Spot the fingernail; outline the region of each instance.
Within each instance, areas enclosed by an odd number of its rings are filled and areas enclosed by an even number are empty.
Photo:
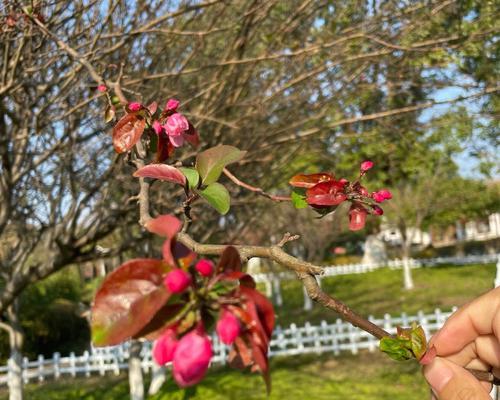
[[[451,380],[453,376],[453,372],[441,359],[435,358],[432,363],[424,368],[424,375],[426,379],[432,388],[436,393],[440,393],[447,383]]]

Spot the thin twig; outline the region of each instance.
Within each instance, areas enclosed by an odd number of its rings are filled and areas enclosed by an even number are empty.
[[[239,179],[234,175],[226,168],[224,168],[223,171],[226,176],[234,183],[239,186],[248,190],[256,193],[262,196],[277,202],[287,201],[291,201],[291,196],[283,196],[273,195],[266,192],[261,188],[256,187],[248,184],[244,182]]]

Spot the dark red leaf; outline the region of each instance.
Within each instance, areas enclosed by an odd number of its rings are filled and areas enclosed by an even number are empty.
[[[169,155],[174,151],[174,146],[171,144],[169,139],[167,135],[163,130],[158,136],[157,152],[156,157],[156,162],[163,162],[168,159]]]
[[[172,321],[178,312],[182,310],[185,304],[175,303],[177,304],[165,304],[143,328],[132,337],[137,338],[144,338],[148,340],[156,340],[162,334],[164,330],[172,326]]]
[[[221,274],[220,277],[221,280],[239,280],[240,284],[247,287],[251,288],[255,288],[256,284],[254,280],[250,275],[240,271],[229,271],[231,272]]]
[[[220,259],[216,269],[218,273],[224,272],[241,271],[242,267],[240,255],[239,254],[235,247],[231,246],[227,246],[223,252]]]
[[[183,244],[175,241],[171,249],[173,256],[177,263],[180,268],[186,269],[193,264],[197,257],[197,254],[192,251]]]
[[[275,324],[275,315],[274,308],[271,302],[263,295],[257,290],[242,286],[240,289],[244,296],[255,304],[258,313],[261,320],[267,336],[270,338]]]
[[[167,302],[170,296],[163,284],[163,276],[170,268],[161,260],[149,259],[136,259],[125,263],[108,275],[97,292],[92,309],[92,340],[96,346],[115,345],[133,336],[142,329]]]
[[[132,113],[131,114],[127,114],[118,121],[113,130],[113,143],[116,153],[123,153],[129,151],[140,139],[144,131],[146,122],[145,119],[140,117]]]
[[[290,179],[289,183],[291,186],[303,188],[310,188],[321,182],[333,181],[334,177],[332,175],[325,173],[318,173],[316,174],[300,174],[296,175]]]
[[[347,197],[343,190],[344,186],[343,184],[337,181],[330,181],[328,182],[322,182],[317,184],[310,188],[306,192],[306,199],[307,203],[311,205],[324,206],[331,206],[338,205],[347,199]]]
[[[183,136],[185,140],[189,143],[196,149],[199,145],[200,141],[199,136],[197,131],[194,127],[189,121],[189,126],[188,130],[184,132]]]
[[[269,371],[268,361],[267,354],[267,349],[265,350],[254,342],[252,342],[252,355],[255,362],[259,369],[262,374],[266,387],[267,393],[269,394],[271,390],[271,381]]]

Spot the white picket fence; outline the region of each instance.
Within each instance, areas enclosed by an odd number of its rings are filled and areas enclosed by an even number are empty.
[[[411,268],[434,267],[442,265],[459,265],[482,264],[488,264],[497,262],[497,269],[500,270],[500,254],[487,254],[485,255],[471,255],[460,257],[442,257],[422,259],[409,259],[408,261]],[[395,259],[382,263],[361,263],[332,266],[325,266],[323,275],[315,277],[320,285],[324,278],[336,276],[367,273],[381,268],[400,269],[403,267],[403,260],[399,259]],[[256,282],[264,285],[266,294],[273,302],[278,307],[283,305],[283,297],[281,291],[281,282],[292,280],[296,280],[296,275],[287,271],[276,273],[253,273],[252,276]],[[314,305],[304,289],[304,304],[303,308],[307,311]],[[500,283],[500,271],[497,279]]]
[[[269,351],[270,356],[291,356],[301,354],[314,353],[318,354],[327,353],[338,355],[343,352],[349,352],[356,355],[360,350],[376,351],[378,344],[378,340],[366,332],[354,327],[338,318],[333,324],[323,321],[318,325],[307,323],[303,326],[292,324],[286,329],[278,327],[274,330]],[[47,379],[58,379],[63,376],[75,377],[96,374],[104,375],[110,373],[117,375],[122,371],[128,369],[129,344],[125,343],[121,345],[102,348],[92,348],[77,357],[73,352],[68,356],[62,357],[59,353],[55,353],[50,359],[46,359],[41,355],[35,360],[23,359],[23,378],[25,383],[34,382],[42,382]],[[381,326],[390,333],[394,333],[397,325],[409,326],[413,320],[420,324],[428,336],[440,328],[451,312],[443,312],[437,309],[431,314],[420,313],[410,316],[403,314],[398,317],[392,317],[387,313],[383,319],[368,318],[375,323]],[[223,344],[215,336],[212,338],[214,355],[211,363],[221,365],[226,363],[229,347]],[[143,372],[153,371],[153,362],[150,342],[144,342],[141,355]],[[0,366],[0,385],[6,385],[8,380],[9,365]]]

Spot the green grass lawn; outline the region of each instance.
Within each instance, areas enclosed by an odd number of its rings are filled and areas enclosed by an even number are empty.
[[[312,355],[273,359],[271,363],[273,388],[270,397],[266,396],[264,384],[258,375],[241,372],[224,368],[212,369],[190,398],[194,400],[209,399],[213,400],[268,399],[306,400],[310,399],[323,400],[359,400],[363,399],[392,400],[421,400],[427,398],[428,389],[419,371],[419,367],[416,362],[397,363],[380,354],[371,354],[365,352],[356,356],[345,356],[333,358],[328,355],[316,356]],[[29,400],[129,400],[127,377],[124,374],[118,377],[67,380],[39,385],[29,385],[26,391]],[[168,382],[162,387],[162,391],[149,399],[156,400],[183,400],[185,394],[184,390],[179,390],[169,376]]]
[[[494,264],[487,265],[453,266],[414,269],[413,274],[415,289],[408,291],[403,290],[403,276],[401,270],[391,270],[386,268],[362,274],[328,277],[322,280],[322,287],[324,291],[335,297],[339,298],[361,315],[381,317],[386,313],[394,315],[403,312],[413,314],[421,310],[425,312],[432,312],[437,308],[448,311],[451,307],[462,305],[482,293],[492,288],[495,276],[496,268]],[[276,309],[278,325],[287,326],[293,322],[300,325],[306,322],[317,323],[323,319],[330,321],[338,317],[333,312],[315,304],[312,310],[304,313],[303,306],[303,294],[300,281],[282,281],[283,306]]]
[[[363,352],[357,356],[345,355],[336,358],[329,354],[271,359],[273,390],[270,399],[304,400],[313,399],[383,399],[419,400],[428,398],[428,390],[419,372],[419,366],[414,362],[399,363],[388,359],[385,355]],[[404,311],[411,314],[420,310],[431,312],[438,307],[448,311],[453,305],[459,306],[493,287],[495,265],[425,268],[413,270],[416,289],[409,292],[402,290],[402,270],[381,269],[370,273],[327,278],[322,281],[323,290],[341,299],[361,314],[379,317],[385,313],[398,314]],[[126,375],[117,377],[113,376],[71,379],[66,379],[41,385],[32,384],[27,387],[27,399],[38,400],[102,400],[128,400],[128,387]],[[213,368],[191,399],[266,399],[264,386],[259,376],[223,368]],[[335,314],[316,305],[310,313],[302,310],[303,300],[302,289],[298,281],[283,282],[284,305],[276,310],[278,314],[278,323],[286,327],[291,321],[301,325],[306,321],[314,322],[336,319]],[[171,380],[163,386],[163,391],[151,399],[158,400],[183,399],[184,395]],[[0,399],[6,399],[6,392],[4,388],[0,392]]]

